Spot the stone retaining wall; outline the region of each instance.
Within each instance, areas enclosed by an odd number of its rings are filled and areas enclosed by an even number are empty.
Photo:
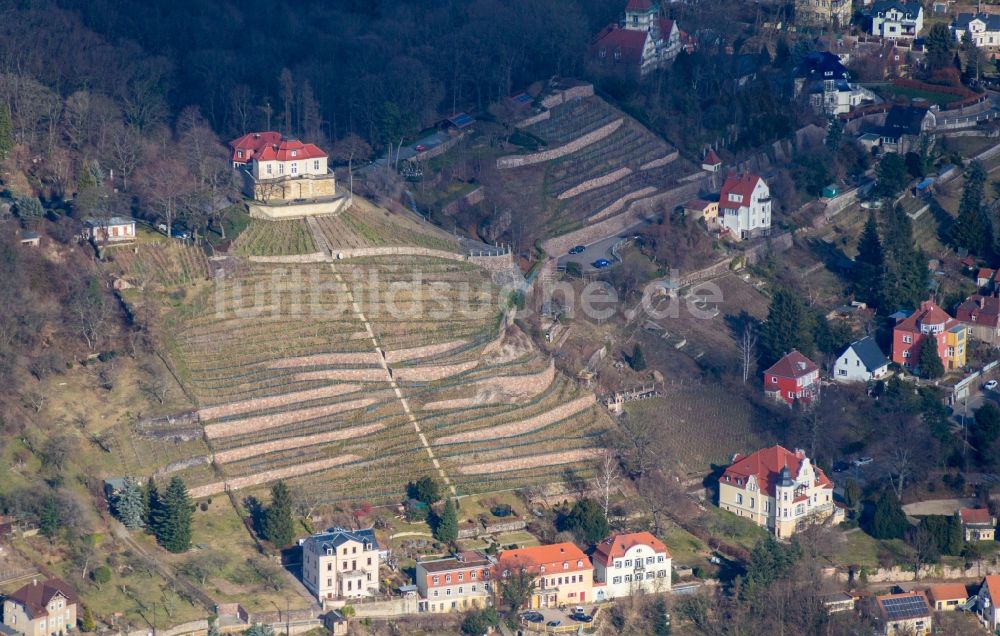
[[[485,400],[475,397],[436,401],[425,404],[422,410],[438,410],[458,408],[467,408],[481,404],[499,402],[507,402],[514,396],[524,399],[529,399],[545,390],[554,380],[555,374],[554,359],[550,359],[549,365],[541,372],[519,376],[502,376],[473,383],[471,387],[476,393],[485,392],[495,393],[493,399]]]
[[[567,234],[551,238],[541,244],[546,253],[559,255],[564,254],[572,247],[576,245],[587,245],[620,232],[631,226],[635,225],[639,220],[629,209],[620,214]],[[648,200],[653,203],[662,202],[663,209],[671,209],[697,196],[705,177],[690,182],[651,198]]]
[[[679,151],[675,150],[673,152],[662,158],[650,161],[640,166],[640,170],[648,170],[650,169],[664,166],[676,160],[679,156]]]
[[[308,253],[310,254],[294,255],[254,256],[248,256],[249,262],[262,263],[284,264],[307,263],[315,263],[329,261],[328,255],[322,252]]]
[[[530,116],[514,124],[519,128],[525,128],[549,119],[551,115],[551,110],[545,110],[535,115]]]
[[[916,571],[899,567],[887,568],[879,568],[874,570],[866,571],[865,575],[869,583],[894,583],[920,580],[929,578],[936,579],[973,579],[980,580],[988,575],[1000,574],[1000,563],[984,560],[973,563],[970,568],[951,567],[943,565],[923,565]],[[837,571],[836,578],[844,583],[851,579],[851,571]],[[854,572],[855,579],[859,578],[860,572]]]
[[[448,352],[452,350],[468,344],[468,340],[455,340],[441,343],[391,351],[385,351],[384,356],[387,363],[391,364],[416,359],[429,357]]]
[[[586,191],[611,184],[632,173],[632,169],[626,166],[614,171],[583,182],[573,187],[558,195],[557,199],[562,200],[573,197]]]
[[[356,400],[284,412],[268,415],[256,416],[228,422],[207,425],[204,430],[206,438],[211,439],[250,433],[327,416],[354,409],[363,408],[375,403],[376,399],[366,398]]]
[[[586,461],[595,457],[595,449],[578,449],[574,450],[502,460],[477,463],[468,456],[462,456],[455,458],[459,462],[458,472],[467,475],[483,474],[525,469],[532,469],[541,467]]]
[[[404,161],[415,162],[423,160],[427,160],[442,155],[459,143],[459,141],[463,138],[465,133],[460,133],[446,141],[425,151],[420,152]]]
[[[409,381],[436,381],[448,377],[456,375],[475,368],[478,364],[478,360],[473,360],[467,362],[449,365],[414,367],[406,367],[392,370],[394,379]]]
[[[344,439],[356,439],[380,430],[384,428],[384,424],[371,424],[310,435],[282,439],[239,447],[214,453],[214,461],[218,463],[229,463],[252,457],[269,453],[298,448],[306,446],[323,444]]]
[[[591,392],[583,396],[554,408],[544,413],[521,421],[495,426],[488,428],[448,435],[435,440],[434,445],[460,443],[486,439],[496,439],[529,433],[553,423],[560,421],[588,408],[595,403],[595,397]]]
[[[463,196],[449,203],[442,208],[442,212],[452,215],[459,212],[460,207],[463,203],[470,206],[474,206],[484,200],[485,194],[482,187],[478,187]]]
[[[343,196],[332,201],[294,203],[283,205],[268,205],[257,202],[247,202],[250,217],[267,220],[280,220],[301,218],[320,215],[336,214],[347,208],[350,203],[350,196]]]
[[[591,144],[601,140],[608,136],[624,124],[624,119],[618,119],[559,147],[548,150],[526,155],[515,155],[498,158],[496,164],[498,169],[506,169],[531,165],[552,160],[574,153]]]
[[[368,352],[327,353],[280,359],[269,364],[268,369],[282,369],[312,366],[324,366],[338,364],[363,365],[376,365],[380,363],[378,353]]]
[[[541,103],[543,107],[551,109],[573,99],[580,98],[590,97],[594,95],[594,89],[592,84],[582,84],[576,86],[554,92],[550,95],[542,99]]]
[[[332,397],[361,389],[360,385],[342,384],[327,386],[296,392],[205,407],[200,408],[197,413],[201,420],[209,420],[273,408],[323,398]]]
[[[357,455],[346,455],[332,458],[266,471],[252,475],[209,484],[189,489],[189,495],[193,499],[214,495],[230,490],[236,490],[273,481],[290,478],[324,470],[359,460]]]
[[[657,188],[651,186],[647,186],[637,190],[627,193],[603,209],[586,219],[588,223],[598,222],[619,212],[632,202],[637,201],[650,196],[657,192]]]

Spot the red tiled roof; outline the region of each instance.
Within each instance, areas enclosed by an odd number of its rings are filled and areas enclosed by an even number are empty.
[[[969,595],[965,585],[960,583],[948,583],[930,586],[928,590],[928,597],[933,604],[939,601],[943,601],[959,599],[964,601],[968,599]]]
[[[664,39],[664,40],[668,39],[673,29],[675,24],[674,20],[664,18],[660,18],[658,21],[659,31],[660,37]]]
[[[993,524],[993,519],[988,509],[978,508],[963,508],[959,510],[960,518],[963,524]]]
[[[935,325],[942,324],[945,331],[958,324],[958,321],[952,318],[942,309],[932,301],[928,300],[921,302],[920,309],[898,323],[895,327],[896,330],[906,331],[914,333],[920,333],[920,328],[917,323],[922,324]]]
[[[584,569],[590,569],[592,565],[588,557],[573,543],[566,542],[555,544],[529,547],[511,550],[505,550],[500,557],[501,567],[506,567],[510,564],[519,564],[530,569],[545,566],[550,567],[554,565],[561,569],[563,561],[569,563],[568,571],[573,571]],[[583,561],[582,567],[577,567],[576,561]]]
[[[614,60],[639,65],[642,60],[642,53],[645,47],[648,32],[640,30],[621,29],[617,24],[611,24],[604,28],[594,39],[590,47],[590,53],[592,57],[598,56],[600,50],[604,49],[606,58]],[[620,53],[620,59],[615,59],[614,53],[617,49]]]
[[[652,4],[651,0],[628,0],[626,7],[626,11],[631,12],[642,12],[647,11],[652,8]]]
[[[960,321],[970,324],[982,324],[991,326],[995,328],[1000,328],[1000,298],[992,295],[986,296],[974,294],[961,303],[956,309],[956,318]]]
[[[269,131],[268,132],[250,133],[230,142],[233,152],[233,162],[247,163],[251,160],[264,161],[275,160],[280,161],[303,160],[327,157],[326,153],[313,144],[305,144],[298,140],[292,139],[283,139],[280,133]],[[238,156],[238,151],[243,151],[243,157]],[[291,155],[295,150],[295,157]]]
[[[637,545],[649,546],[657,553],[666,552],[666,557],[670,556],[665,544],[649,532],[645,532],[625,533],[611,536],[597,545],[593,554],[594,560],[606,565],[613,559],[623,557],[628,550]]]
[[[995,274],[994,270],[987,268],[980,268],[977,274],[977,279],[984,279],[989,280],[993,279]]]
[[[742,203],[734,204],[740,206],[749,205],[750,198],[761,177],[755,174],[749,173],[736,173],[728,176],[720,192],[720,206],[729,205],[729,194],[736,194],[742,196]]]
[[[1000,601],[1000,575],[987,575],[984,582],[987,587],[988,593],[991,600],[995,605],[999,599]]]
[[[696,210],[703,210],[712,204],[711,202],[700,199],[694,199],[684,204],[684,207],[689,209]]]
[[[818,366],[808,358],[795,349],[787,354],[765,371],[765,375],[774,375],[779,377],[796,379],[807,375],[818,370]]]
[[[740,479],[744,488],[746,481],[751,475],[755,476],[759,490],[771,496],[775,494],[774,485],[782,469],[787,466],[793,478],[797,476],[800,470],[802,462],[806,457],[804,451],[799,450],[795,452],[790,451],[779,445],[759,450],[745,457],[738,455],[734,458],[734,463],[726,469],[723,475],[723,479],[730,478],[726,483],[732,484],[733,480]],[[822,487],[833,488],[832,484],[823,471],[817,466],[813,465],[817,483]]]
[[[33,619],[47,615],[47,606],[54,597],[60,594],[67,599],[67,604],[78,604],[77,596],[70,586],[59,579],[53,578],[43,582],[34,581],[22,587],[7,597],[10,600],[16,602],[24,607],[27,614]]]
[[[706,154],[702,164],[707,165],[714,166],[716,165],[720,165],[722,162],[714,150],[710,148]],[[727,181],[728,184],[728,178]]]

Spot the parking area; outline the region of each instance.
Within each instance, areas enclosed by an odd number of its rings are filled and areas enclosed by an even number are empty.
[[[542,633],[560,633],[576,631],[579,627],[591,625],[593,621],[583,621],[573,618],[574,607],[582,607],[585,615],[592,617],[598,608],[594,605],[584,605],[560,609],[554,608],[540,608],[536,610],[524,611],[519,614],[522,628],[526,631]]]

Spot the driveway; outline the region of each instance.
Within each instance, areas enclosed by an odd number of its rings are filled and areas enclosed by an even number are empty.
[[[942,515],[949,516],[954,514],[958,508],[965,507],[974,507],[976,504],[976,500],[972,498],[953,498],[951,499],[943,499],[923,501],[905,505],[902,507],[905,513],[909,516],[932,515]]]
[[[425,146],[424,151],[429,150],[441,144],[450,139],[449,133],[439,131],[426,136],[415,141],[410,144],[403,145],[399,150],[399,161],[401,162],[411,158],[417,155],[416,146],[421,145]],[[369,169],[373,166],[384,166],[387,160],[387,155],[377,159],[371,164],[364,169]],[[394,152],[393,160],[395,163],[396,157]]]

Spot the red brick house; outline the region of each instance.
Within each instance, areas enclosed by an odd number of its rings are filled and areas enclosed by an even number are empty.
[[[796,400],[808,404],[818,399],[820,390],[818,366],[800,352],[792,350],[764,372],[764,388],[765,394],[772,398],[781,400],[790,405],[794,404]]]
[[[946,370],[957,369],[965,366],[968,327],[950,316],[932,301],[922,301],[919,309],[908,317],[898,321],[893,330],[892,361],[911,369],[917,366],[921,348],[925,341],[932,341],[936,344],[939,356]]]

